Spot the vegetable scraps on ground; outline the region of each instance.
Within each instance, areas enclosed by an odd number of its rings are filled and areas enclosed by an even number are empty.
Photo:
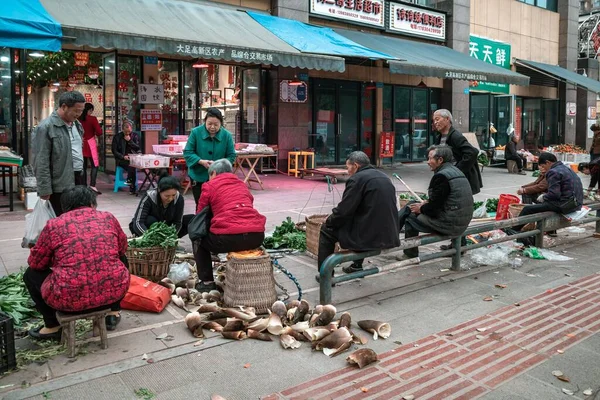
[[[175,227],[162,222],[158,222],[151,225],[149,229],[145,231],[141,237],[129,240],[128,247],[139,248],[160,247],[167,248],[176,247],[178,243],[177,231]]]
[[[276,227],[274,232],[271,237],[266,237],[263,243],[263,246],[268,249],[277,249],[281,248],[298,250],[302,251],[306,250],[306,233],[298,229],[295,224],[291,219],[291,217],[287,217],[282,223],[282,224]]]

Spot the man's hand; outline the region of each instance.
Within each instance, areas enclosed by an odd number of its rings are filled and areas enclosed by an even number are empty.
[[[52,195],[46,195],[45,196],[41,196],[39,197],[43,200],[49,200],[51,196]]]
[[[542,194],[538,196],[537,200],[540,204],[541,203],[544,201],[544,194]]]
[[[420,215],[420,210],[423,204],[425,204],[425,202],[420,202],[422,203],[416,203],[410,204],[408,205],[411,211],[412,212],[418,215],[419,213]]]
[[[523,188],[521,187],[517,190],[517,194],[521,195],[525,192],[523,192]]]

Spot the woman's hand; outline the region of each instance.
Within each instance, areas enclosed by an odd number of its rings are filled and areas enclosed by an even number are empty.
[[[201,160],[197,163],[207,169],[208,169],[213,162],[214,161],[208,160]]]

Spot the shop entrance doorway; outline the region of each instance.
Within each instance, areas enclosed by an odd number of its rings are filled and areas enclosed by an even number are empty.
[[[361,115],[360,109],[361,91],[361,84],[356,82],[347,82],[320,80],[315,80],[313,84],[313,132],[311,144],[315,149],[316,165],[342,165],[350,153],[359,149],[359,138]]]

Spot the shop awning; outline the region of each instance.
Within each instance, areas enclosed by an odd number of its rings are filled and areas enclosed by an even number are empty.
[[[380,51],[374,50],[348,39],[345,37],[336,33],[330,28],[314,26],[300,21],[272,16],[253,12],[247,13],[264,27],[281,39],[298,50],[304,53],[321,54],[337,56],[377,59],[394,59],[395,57]]]
[[[64,36],[72,40],[72,44],[83,47],[126,50],[179,56],[209,60],[241,62],[251,64],[266,64],[343,72],[345,68],[344,59],[337,57],[319,56],[302,53],[278,38],[244,12],[225,5],[217,6],[182,0],[112,0],[92,1],[70,0],[40,0],[47,11],[62,24]]]
[[[388,61],[391,73],[452,79],[485,81],[521,85],[529,85],[529,77],[517,73],[476,59],[447,47],[409,40],[400,39],[391,37],[341,29],[333,29],[339,34],[366,47],[389,54],[401,60],[392,60]]]
[[[0,13],[0,47],[7,47],[47,51],[60,51],[61,47],[62,30],[60,24],[50,16],[42,6],[38,0],[3,0]]]
[[[579,74],[556,65],[553,65],[537,62],[527,60],[517,59],[515,64],[526,68],[521,70],[523,74],[528,74],[528,70],[535,74],[540,74],[548,76],[556,80],[569,83],[590,91],[600,94],[600,82],[598,81]]]

